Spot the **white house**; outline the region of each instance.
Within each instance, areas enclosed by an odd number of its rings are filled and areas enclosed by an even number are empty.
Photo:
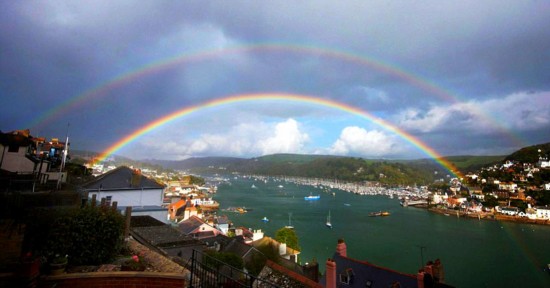
[[[541,168],[550,168],[550,160],[548,158],[544,157],[539,157],[538,166]]]
[[[46,142],[44,138],[31,137],[29,129],[25,130],[17,130],[5,133],[0,132],[0,169],[19,175],[36,175],[36,180],[44,184],[47,180],[54,181],[60,180],[63,184],[66,180],[66,172],[61,170],[63,153],[66,147],[64,142],[60,142],[56,139],[52,139],[52,141]]]
[[[517,184],[513,182],[500,182],[498,185],[499,189],[501,190],[512,191],[516,191],[517,189]]]
[[[132,206],[132,215],[148,215],[158,220],[167,223],[168,209],[163,207],[163,196],[165,187],[157,182],[142,175],[139,170],[135,170],[125,166],[122,166],[99,176],[95,179],[83,185],[82,190],[91,198],[95,195],[99,202],[103,197],[107,203],[117,202],[117,207],[122,210],[126,207]]]
[[[550,207],[546,206],[537,206],[536,209],[536,215],[538,219],[550,219]]]
[[[516,207],[501,207],[497,206],[495,207],[497,211],[503,214],[511,216],[515,216],[518,215],[519,211],[520,210]]]

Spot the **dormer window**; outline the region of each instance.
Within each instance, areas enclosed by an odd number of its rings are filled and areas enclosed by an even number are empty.
[[[344,272],[340,274],[340,283],[345,284],[349,284],[347,285],[353,284],[354,276],[353,270],[351,268],[347,268]]]

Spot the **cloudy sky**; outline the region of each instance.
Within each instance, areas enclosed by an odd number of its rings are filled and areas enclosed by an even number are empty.
[[[524,146],[550,142],[550,1],[157,1],[95,1],[0,1],[0,128],[3,132],[29,128],[34,136],[65,138],[68,130],[72,149],[102,151],[148,124],[183,109],[196,108],[141,135],[118,150],[117,154],[134,158],[181,159],[192,156],[227,156],[250,157],[276,153],[331,154],[370,158],[425,158],[427,154],[411,142],[422,143],[442,155],[503,155]],[[222,101],[240,95],[251,95],[245,101]],[[352,107],[362,112],[353,114],[341,107]],[[301,101],[300,96],[307,96],[320,101]],[[221,98],[221,105],[204,105]],[[283,99],[265,95],[287,95]],[[334,105],[321,104],[322,100],[331,101]]]

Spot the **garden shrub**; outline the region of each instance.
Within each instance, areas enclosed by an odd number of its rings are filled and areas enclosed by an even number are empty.
[[[82,208],[69,208],[39,209],[34,212],[32,219],[28,224],[25,239],[27,249],[32,250],[40,255],[50,258],[60,255],[68,255],[69,265],[92,265],[104,263],[112,259],[118,254],[123,243],[124,218],[119,212],[108,208],[86,206]]]

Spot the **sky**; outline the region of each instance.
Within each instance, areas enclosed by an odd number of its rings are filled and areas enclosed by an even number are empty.
[[[30,128],[32,136],[65,139],[68,135],[71,149],[102,152],[131,134],[136,136],[114,153],[135,159],[158,159],[179,160],[191,157],[215,156],[254,157],[277,153],[326,154],[368,158],[415,159],[438,155],[504,155],[526,146],[550,142],[550,1],[323,1],[80,1],[0,1],[0,130],[4,132]],[[166,116],[193,107],[191,111],[137,135],[143,127]],[[429,155],[426,146],[436,152]]]

